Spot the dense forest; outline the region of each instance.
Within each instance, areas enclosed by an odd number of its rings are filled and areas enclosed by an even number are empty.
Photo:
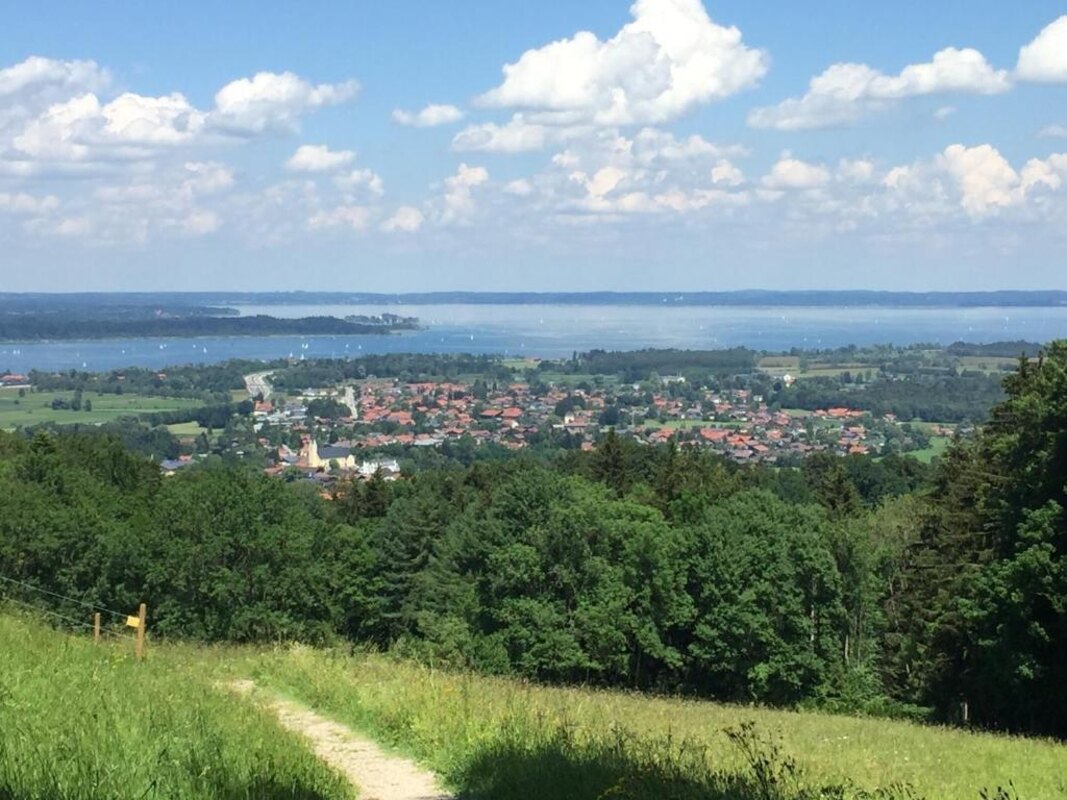
[[[1015,358],[1024,355],[1034,358],[1040,354],[1043,345],[1022,340],[1004,342],[978,343],[956,342],[944,349],[947,353],[960,356],[989,356]]]
[[[105,434],[0,436],[0,572],[9,595],[22,583],[115,609],[149,602],[156,635],[230,641],[347,640],[394,648],[435,662],[547,681],[633,687],[733,700],[819,707],[964,722],[1005,730],[1067,736],[1067,496],[1067,343],[1054,343],[1039,364],[1025,363],[1004,382],[1007,396],[975,438],[958,442],[933,469],[905,457],[815,457],[798,469],[738,467],[686,447],[641,447],[609,433],[593,453],[563,452],[552,458],[523,457],[422,472],[409,480],[342,483],[327,501],[314,485],[277,481],[238,467],[201,468],[164,480],[157,467]]]
[[[869,381],[843,381],[839,378],[811,378],[780,389],[772,398],[782,407],[812,410],[843,406],[866,410],[877,416],[892,414],[903,420],[918,419],[933,422],[977,422],[982,420],[992,406],[1004,397],[1001,378],[978,372],[971,374],[915,374],[902,378],[879,377]]]
[[[544,362],[544,369],[559,369],[568,373],[617,374],[624,382],[643,381],[652,374],[669,374],[695,370],[718,375],[745,373],[755,371],[757,352],[744,348],[735,348],[706,351],[650,349],[634,351],[613,351],[595,350],[575,355],[570,361],[559,364]]]
[[[104,320],[113,319],[138,320],[149,320],[161,317],[203,317],[238,316],[240,312],[233,308],[183,303],[161,302],[154,304],[135,301],[122,295],[5,294],[0,293],[0,317],[51,316],[55,317]]]
[[[369,377],[396,378],[405,381],[415,381],[431,377],[439,379],[454,379],[468,375],[478,375],[491,380],[509,381],[515,378],[515,372],[499,356],[460,354],[428,354],[413,353],[368,355],[355,359],[311,359],[290,364],[282,364],[272,372],[271,383],[275,388],[285,391],[298,391],[310,387],[335,386],[346,381],[364,379]]]
[[[105,373],[95,373],[73,370],[63,372],[31,371],[28,377],[31,384],[39,391],[76,391],[115,394],[133,393],[143,395],[202,399],[213,402],[228,402],[232,392],[245,388],[243,375],[263,368],[258,362],[229,361],[221,364],[172,366],[162,370],[132,367]]]

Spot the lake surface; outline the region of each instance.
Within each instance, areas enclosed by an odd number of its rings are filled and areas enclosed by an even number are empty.
[[[23,373],[31,369],[104,371],[129,366],[157,367],[185,363],[211,363],[237,358],[268,360],[285,357],[355,357],[363,354],[404,352],[497,353],[512,356],[566,357],[589,349],[627,350],[666,347],[704,349],[745,346],[757,349],[828,348],[848,345],[977,342],[1023,339],[1042,342],[1067,336],[1067,307],[1029,308],[752,307],[558,306],[485,305],[295,306],[241,306],[241,314],[269,314],[280,317],[393,313],[417,317],[428,329],[385,336],[305,336],[225,337],[67,341],[0,345],[0,369]]]

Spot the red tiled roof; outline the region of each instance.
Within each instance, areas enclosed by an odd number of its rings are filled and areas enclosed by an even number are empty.
[[[705,441],[716,442],[720,442],[726,440],[729,435],[728,431],[720,429],[705,428],[700,431],[701,436]]]

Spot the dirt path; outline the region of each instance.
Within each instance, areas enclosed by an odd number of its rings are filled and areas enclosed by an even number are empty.
[[[316,755],[345,776],[359,791],[359,800],[451,800],[451,795],[441,789],[434,775],[408,759],[388,754],[374,742],[355,733],[347,727],[323,717],[297,703],[275,697],[266,696],[265,705],[275,713],[283,727],[303,736],[309,740]],[[244,695],[250,695],[256,687],[251,681],[235,681],[231,688]]]

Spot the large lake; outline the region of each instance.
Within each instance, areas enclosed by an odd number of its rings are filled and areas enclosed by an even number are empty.
[[[1037,308],[729,307],[530,305],[482,305],[306,306],[241,306],[241,314],[268,314],[287,317],[393,313],[418,317],[428,329],[387,336],[291,336],[67,341],[0,345],[0,369],[23,373],[33,368],[54,370],[75,368],[100,371],[129,366],[159,367],[188,362],[216,362],[234,358],[267,360],[282,357],[341,357],[394,352],[447,352],[498,353],[513,356],[561,357],[595,348],[627,350],[650,347],[717,348],[745,345],[756,349],[822,348],[883,343],[902,345],[924,342],[947,344],[960,340],[975,342],[1024,339],[1041,342],[1067,336],[1067,307]]]

